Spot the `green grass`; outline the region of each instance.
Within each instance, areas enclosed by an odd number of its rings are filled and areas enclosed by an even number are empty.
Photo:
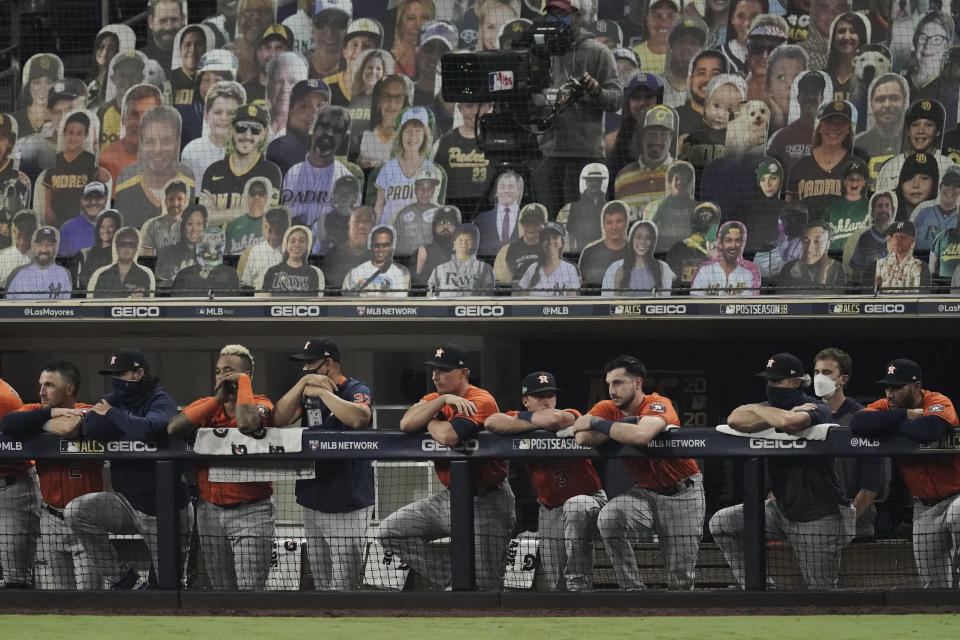
[[[484,617],[480,618],[329,618],[150,616],[88,616],[14,615],[0,616],[0,628],[5,638],[31,638],[79,640],[113,638],[128,640],[146,640],[181,637],[193,640],[244,640],[248,639],[291,640],[302,638],[329,640],[517,640],[529,638],[540,640],[598,640],[609,638],[624,640],[641,636],[650,640],[795,639],[851,640],[856,639],[884,640],[888,638],[934,640],[960,638],[960,615],[915,615],[656,617],[639,618],[587,617],[537,618]]]

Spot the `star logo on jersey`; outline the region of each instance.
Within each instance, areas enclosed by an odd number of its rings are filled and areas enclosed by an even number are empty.
[[[444,352],[445,352],[442,348],[438,348],[435,353],[435,358],[441,358]]]
[[[538,381],[543,384],[547,384],[549,381],[549,377],[546,375],[542,375],[538,376]]]
[[[649,410],[653,412],[660,413],[666,413],[666,408],[663,402],[655,401],[649,406]]]
[[[887,374],[890,375],[894,374],[897,368],[893,365],[889,365],[887,369]]]
[[[940,413],[944,412],[945,408],[942,404],[931,404],[926,410],[933,413]]]

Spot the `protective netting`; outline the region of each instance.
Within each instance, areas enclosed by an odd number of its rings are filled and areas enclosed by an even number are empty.
[[[308,507],[310,480],[277,479],[264,485],[264,478],[277,478],[275,463],[269,471],[211,462],[210,477],[240,481],[219,487],[216,503],[197,496],[177,508],[181,565],[176,570],[187,590],[442,590],[451,587],[451,496],[428,462],[372,461],[376,491],[375,504],[338,512]],[[476,587],[483,590],[587,591],[591,590],[744,588],[744,534],[742,505],[705,513],[701,478],[695,476],[671,486],[652,490],[635,486],[609,500],[603,490],[574,496],[552,508],[541,503],[530,529],[520,532],[510,482],[479,487],[474,498]],[[39,491],[34,470],[5,476],[0,493],[0,559],[6,588],[33,588],[50,590],[150,589],[157,587],[158,520],[141,496],[122,491],[109,491],[83,494],[58,509],[55,497]],[[789,521],[771,499],[765,505],[767,587],[782,590],[884,589],[903,587],[950,588],[954,580],[948,525],[956,498],[916,502],[912,537],[909,529],[898,536],[857,536],[851,507],[840,507],[836,513],[807,522]],[[73,463],[60,463],[65,473],[103,473],[98,463],[82,469]],[[193,486],[196,476],[188,469],[187,486]],[[300,468],[312,476],[312,462]],[[268,495],[239,500],[238,495]]]

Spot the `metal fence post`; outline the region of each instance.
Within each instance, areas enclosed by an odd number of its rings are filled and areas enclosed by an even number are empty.
[[[452,590],[457,591],[471,591],[476,589],[475,553],[474,538],[474,514],[473,501],[474,491],[470,460],[456,460],[451,462],[450,487],[450,502],[451,536],[450,553]]]
[[[176,590],[180,588],[181,563],[179,537],[179,515],[175,499],[176,485],[179,480],[178,465],[174,460],[156,461],[156,469],[157,545],[158,567],[155,566],[159,588],[165,590]]]
[[[760,458],[750,458],[745,461],[743,468],[743,481],[744,555],[745,589],[750,590],[766,590],[765,541],[765,491],[764,460]]]

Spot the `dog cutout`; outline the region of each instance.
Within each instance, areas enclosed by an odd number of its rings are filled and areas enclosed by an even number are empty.
[[[749,100],[740,104],[736,113],[729,123],[726,134],[726,155],[739,155],[756,152],[762,152],[765,146],[770,118],[770,112],[768,106],[760,100]]]

